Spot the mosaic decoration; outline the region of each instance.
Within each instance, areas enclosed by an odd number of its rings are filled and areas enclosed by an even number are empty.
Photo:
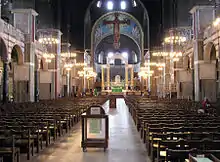
[[[120,23],[120,27],[119,25],[120,30],[120,34],[125,35],[133,39],[140,47],[142,43],[143,43],[141,37],[142,37],[142,33],[141,26],[137,24],[137,20],[136,20],[127,14],[119,13],[118,14],[118,20],[122,22],[124,21],[128,21],[130,23]],[[102,18],[95,26],[94,31],[93,44],[96,49],[97,46],[100,42],[102,40],[106,37],[115,33],[114,30],[114,24],[108,23],[107,25],[105,22],[115,21],[115,13],[111,13],[113,14],[109,14]],[[120,40],[119,41],[120,43]]]

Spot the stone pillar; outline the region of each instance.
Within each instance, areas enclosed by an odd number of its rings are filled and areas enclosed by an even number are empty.
[[[77,87],[76,86],[76,59],[74,59],[74,63],[73,70],[71,78],[71,88],[73,86],[72,82],[73,84],[73,79],[74,81],[74,89],[72,90],[74,93],[75,95]],[[79,79],[78,80],[79,82]]]
[[[3,85],[2,83],[3,89],[3,103],[9,102],[8,101],[8,64],[9,63],[5,62],[3,64]]]
[[[130,78],[131,76],[131,81],[130,79],[131,84],[130,85],[132,91],[134,87],[134,69],[133,64],[130,70],[131,70],[130,76],[131,74]]]
[[[193,22],[193,31],[194,35],[193,42],[193,46],[194,52],[193,50],[194,56],[194,96],[195,101],[200,101],[201,99],[201,95],[199,69],[199,61],[202,60],[203,50],[203,36],[201,33],[203,32],[203,28],[206,27],[213,22],[214,8],[211,6],[196,6],[189,12],[192,14]],[[203,18],[206,17],[206,19]]]
[[[1,0],[0,1],[0,19],[1,17],[1,13],[2,5],[1,2],[2,4]]]
[[[125,65],[125,89],[128,90],[128,65]]]
[[[40,60],[35,60],[35,63],[38,63],[38,65],[35,65],[35,102],[38,102],[39,100],[39,91],[40,77],[39,78],[40,74],[40,70],[39,72],[40,68]],[[34,58],[37,59],[37,57]]]
[[[49,72],[50,70],[52,74],[51,93],[51,99],[53,99],[58,98],[58,97],[61,92],[60,82],[61,78],[60,71],[60,66],[61,54],[60,56],[61,50],[61,37],[62,33],[57,29],[42,29],[38,30],[39,35],[39,39],[43,40],[45,39],[47,40],[40,43],[44,44],[47,49],[47,52],[50,54],[54,54],[55,58],[53,59],[52,60],[48,65]]]
[[[110,90],[110,65],[107,65],[107,89]]]
[[[220,0],[215,0],[216,8],[216,16],[220,16]]]
[[[71,71],[67,70],[66,78],[67,90],[67,95],[69,98],[70,94],[70,72]]]
[[[105,83],[104,72],[104,66],[101,66],[101,71],[102,69],[101,74],[101,82],[102,90],[105,90],[105,86],[104,81]]]
[[[32,9],[15,9],[11,11],[14,15],[14,26],[22,31],[26,35],[25,46],[24,56],[24,60],[27,66],[29,66],[29,72],[28,91],[28,98],[25,100],[27,101],[34,102],[36,97],[35,96],[35,77],[37,77],[35,74],[35,66],[35,32],[35,27],[36,17],[38,14]]]
[[[73,83],[72,74],[72,70],[70,70],[69,75],[69,92],[70,94],[68,95],[72,96],[73,94],[73,87],[72,84],[73,86],[72,81]]]

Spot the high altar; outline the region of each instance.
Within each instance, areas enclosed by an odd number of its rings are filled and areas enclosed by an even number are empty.
[[[119,93],[123,92],[123,91],[125,87],[124,83],[121,81],[120,76],[121,75],[116,75],[115,78],[115,82],[111,82],[111,91],[114,93],[120,92]]]
[[[134,79],[133,81],[134,75],[134,70],[133,65],[127,64],[125,64],[125,80],[121,80],[121,76],[120,75],[116,75],[114,81],[112,82],[110,82],[110,66],[108,63],[107,65],[103,65],[102,67],[101,80],[102,80],[101,84],[102,88],[102,92],[107,92],[118,93],[127,92],[129,88],[128,89],[129,85],[132,90],[134,86]],[[130,71],[130,83],[128,79],[128,77],[129,69]],[[107,73],[106,81],[105,79],[105,70]]]

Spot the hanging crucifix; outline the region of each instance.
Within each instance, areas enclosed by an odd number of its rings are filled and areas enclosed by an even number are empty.
[[[116,12],[114,15],[115,17],[115,19],[111,21],[104,21],[103,24],[105,25],[109,24],[113,24],[113,28],[114,40],[114,44],[113,44],[115,49],[119,49],[120,45],[120,41],[119,43],[120,37],[120,24],[125,24],[129,25],[130,23],[130,21],[125,19],[126,20],[119,20],[119,13]]]

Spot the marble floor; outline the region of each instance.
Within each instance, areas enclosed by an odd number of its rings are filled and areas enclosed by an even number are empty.
[[[129,162],[150,162],[147,155],[145,148],[141,141],[132,119],[129,114],[128,110],[123,99],[117,99],[117,109],[108,109],[109,102],[106,102],[103,106],[105,109],[107,114],[109,114],[109,125],[110,129],[109,140],[109,147],[105,153],[102,149],[98,149],[88,148],[87,152],[83,152],[80,146],[81,142],[81,130],[80,123],[75,126],[74,130],[58,141],[42,151],[39,155],[32,157],[31,162],[124,162],[122,161]]]

